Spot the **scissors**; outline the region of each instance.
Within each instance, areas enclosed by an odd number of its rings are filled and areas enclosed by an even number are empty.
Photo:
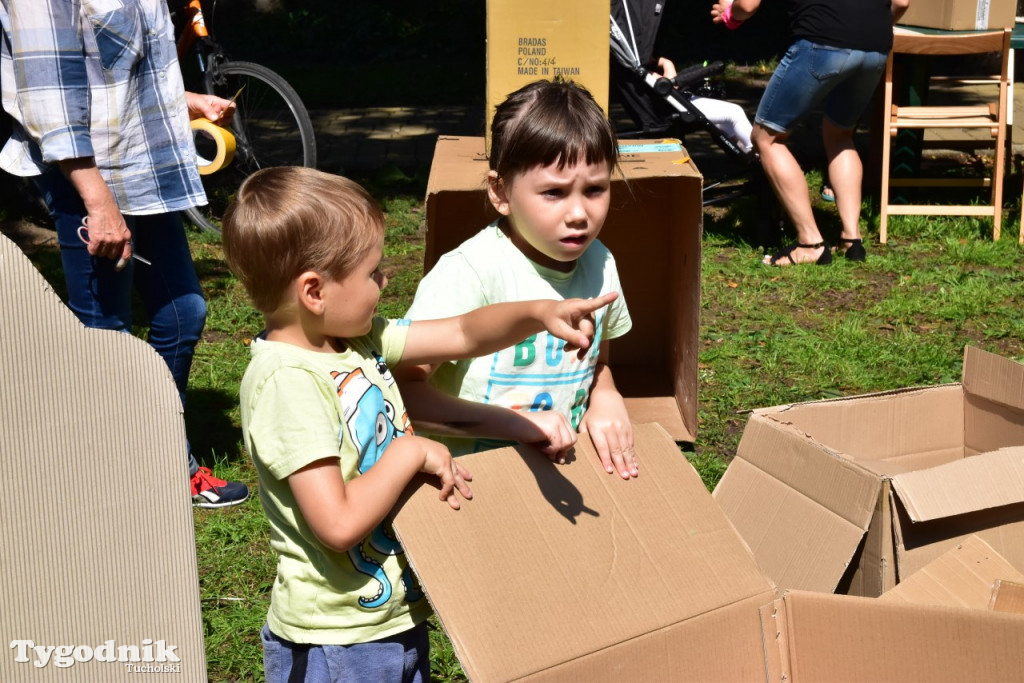
[[[85,244],[89,244],[88,225],[88,217],[84,217],[82,225],[77,228],[77,233],[80,240]],[[133,248],[131,258],[139,261],[147,265],[152,265],[151,261],[135,253]],[[126,263],[122,257],[114,267],[118,270],[122,269]]]
[[[245,84],[243,84],[228,101],[229,104],[234,103],[245,88]],[[223,110],[218,118],[218,119],[223,118],[224,114]]]

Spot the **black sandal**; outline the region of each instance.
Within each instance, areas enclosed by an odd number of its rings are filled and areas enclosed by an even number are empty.
[[[858,262],[864,262],[866,259],[866,252],[861,238],[850,239],[840,237],[837,241],[837,247],[844,243],[851,245],[845,249],[845,256],[848,260]]]
[[[794,243],[789,245],[775,254],[767,261],[767,265],[776,266],[781,259],[785,258],[789,259],[789,265],[800,265],[812,262],[804,262],[798,263],[793,260],[791,254],[798,248],[810,249],[823,248],[823,252],[813,263],[817,265],[828,265],[832,263],[832,257],[831,252],[826,242],[822,241],[812,244]]]

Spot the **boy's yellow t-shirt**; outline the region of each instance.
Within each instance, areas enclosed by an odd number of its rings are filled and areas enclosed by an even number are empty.
[[[431,611],[388,524],[382,524],[365,540],[344,554],[329,550],[318,541],[299,512],[286,477],[318,459],[337,458],[345,481],[350,481],[373,465],[393,439],[412,432],[402,399],[388,366],[402,358],[409,322],[375,319],[369,335],[347,341],[347,351],[336,354],[309,351],[285,343],[257,340],[251,346],[251,360],[241,384],[241,417],[244,440],[259,475],[259,497],[271,525],[271,544],[279,557],[267,620],[272,633],[296,643],[325,644],[352,644],[380,639],[406,631],[428,618]]]

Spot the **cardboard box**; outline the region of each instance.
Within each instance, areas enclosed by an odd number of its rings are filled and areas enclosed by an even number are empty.
[[[1003,580],[1024,581],[1024,575],[1010,564],[979,536],[971,535],[927,565],[881,595],[878,600],[916,604],[991,609],[995,587]]]
[[[639,141],[625,148],[620,164],[629,186],[616,173],[613,177],[611,210],[599,238],[616,258],[622,289],[634,324],[631,332],[611,342],[611,369],[634,422],[658,422],[678,441],[694,441],[697,431],[697,370],[702,217],[702,177],[678,141]],[[438,258],[485,227],[498,216],[486,198],[485,180],[488,167],[482,137],[439,137],[433,159],[426,196],[426,237],[424,270],[428,272]]]
[[[950,30],[978,30],[1011,28],[1015,25],[1016,0],[914,0],[898,23],[903,25]]]
[[[768,683],[842,683],[930,681],[974,681],[978,682],[1019,681],[1024,670],[1024,617],[974,609],[889,603],[868,598],[797,591],[788,591],[779,599],[761,610]]]
[[[474,681],[658,681],[679,680],[736,682],[765,680],[758,608],[774,599],[775,591],[672,439],[657,424],[635,425],[636,448],[642,467],[640,478],[627,482],[605,473],[587,437],[580,437],[574,461],[559,467],[528,447],[508,448],[461,457],[459,462],[472,472],[474,497],[455,512],[437,500],[436,488],[426,484],[414,492],[396,514],[394,529],[469,678]]]
[[[0,345],[0,470],[5,489],[0,499],[0,629],[5,655],[0,658],[0,681],[136,681],[141,672],[177,673],[176,680],[206,681],[206,670],[182,408],[175,385],[163,360],[141,339],[114,331],[85,329],[13,242],[0,235],[0,323],[4,343]],[[36,647],[74,646],[74,653],[54,651],[44,667],[29,641]],[[135,648],[136,662],[102,660],[119,656],[119,647]],[[149,649],[150,662],[138,661]]]
[[[993,587],[989,607],[994,611],[1024,615],[1024,583],[1004,580],[998,580]]]
[[[490,123],[496,107],[511,93],[533,81],[560,77],[579,83],[588,89],[605,112],[608,108],[610,38],[609,33],[610,1],[605,0],[487,0],[487,58],[486,135],[489,149]]]
[[[966,348],[962,383],[895,391],[856,397],[758,409],[750,416],[735,457],[713,494],[752,549],[760,565],[780,588],[839,592],[876,597],[974,532],[1016,567],[1024,571],[1024,448],[1001,448],[1024,443],[1024,365],[970,347]]]

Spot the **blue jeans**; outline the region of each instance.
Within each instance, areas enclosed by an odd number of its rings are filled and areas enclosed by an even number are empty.
[[[755,118],[755,122],[779,133],[788,134],[815,107],[824,100],[824,116],[839,129],[853,129],[870,101],[884,70],[887,58],[886,53],[870,52],[819,45],[806,40],[798,40],[790,47],[774,72],[760,102]]]
[[[266,623],[261,631],[261,639],[264,650],[264,669],[267,683],[377,683],[427,683],[430,679],[428,628],[425,622],[410,630],[385,639],[350,645],[310,645],[293,643],[272,633]]]
[[[195,349],[205,325],[206,305],[194,267],[180,213],[170,213],[124,217],[132,233],[133,249],[153,264],[147,265],[133,259],[119,272],[114,269],[115,261],[91,256],[76,232],[87,213],[79,195],[59,170],[53,170],[34,179],[48,206],[56,227],[68,297],[68,305],[86,327],[132,332],[132,288],[137,290],[150,321],[149,343],[166,362],[184,407],[186,387]],[[196,471],[197,464],[189,452],[190,475]]]

